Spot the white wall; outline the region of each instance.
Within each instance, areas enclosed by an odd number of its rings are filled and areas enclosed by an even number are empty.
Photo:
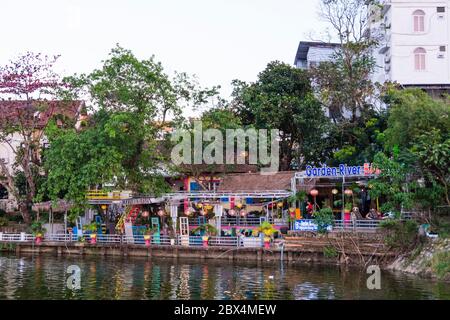
[[[372,80],[381,82],[388,80],[396,81],[402,84],[450,84],[450,56],[449,52],[450,34],[450,17],[449,13],[450,7],[450,1],[423,0],[419,1],[397,0],[387,1],[392,5],[387,14],[387,25],[391,24],[391,28],[387,30],[387,35],[385,40],[390,44],[390,50],[384,55],[376,54],[377,65],[379,66]],[[426,69],[422,71],[416,71],[414,61],[414,50],[419,47],[423,48],[427,51],[426,60]],[[423,33],[415,33],[413,27],[413,12],[419,9],[425,12],[425,29]],[[384,62],[385,56],[390,57],[391,61],[390,66],[390,72],[384,72],[385,63]],[[437,13],[437,7],[445,7],[445,13]],[[439,46],[446,46],[446,52],[439,52]],[[444,58],[438,58],[438,54],[444,54]]]

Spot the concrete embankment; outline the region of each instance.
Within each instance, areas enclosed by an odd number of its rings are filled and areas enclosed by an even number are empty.
[[[17,255],[26,254],[81,255],[113,256],[174,258],[217,259],[232,261],[248,261],[266,263],[278,263],[282,261],[289,264],[304,263],[331,264],[363,265],[369,262],[382,264],[390,254],[382,248],[367,243],[355,249],[352,240],[333,243],[326,239],[317,239],[297,237],[292,237],[284,242],[285,246],[281,248],[277,243],[272,249],[237,247],[159,246],[155,245],[147,247],[142,245],[124,244],[100,244],[76,243],[45,242],[38,245],[31,243],[16,243],[14,249]]]
[[[443,280],[450,281],[450,239],[429,239],[426,243],[421,244],[414,250],[397,258],[394,262],[387,266],[387,269],[397,271],[405,272],[425,277]]]

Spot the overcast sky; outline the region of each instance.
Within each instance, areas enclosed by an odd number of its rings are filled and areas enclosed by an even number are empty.
[[[278,60],[293,64],[299,40],[310,40],[309,35],[312,31],[318,35],[324,28],[318,17],[318,0],[112,0],[1,0],[0,5],[0,64],[4,64],[17,55],[26,51],[31,51],[62,55],[58,63],[58,71],[65,75],[77,72],[88,72],[97,67],[116,43],[133,51],[139,58],[146,58],[154,54],[169,74],[175,70],[197,75],[201,84],[206,86],[221,85],[223,97],[228,98],[231,79],[254,81],[258,73],[272,60]]]

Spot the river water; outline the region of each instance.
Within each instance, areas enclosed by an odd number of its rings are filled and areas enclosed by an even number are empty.
[[[404,299],[450,299],[450,283],[433,281],[401,273],[381,272],[381,290],[368,290],[366,284],[367,274],[359,269],[345,269],[334,266],[302,265],[291,266],[232,263],[225,261],[214,261],[158,259],[151,260],[135,258],[110,257],[48,256],[43,255],[23,256],[0,254],[0,299],[256,299]],[[79,289],[74,290],[67,288],[67,268],[72,265],[78,265],[81,271]]]

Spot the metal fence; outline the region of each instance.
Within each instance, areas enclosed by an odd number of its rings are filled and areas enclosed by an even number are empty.
[[[261,222],[266,220],[275,225],[289,225],[288,221],[285,219],[279,219],[270,217],[267,220],[266,217],[246,217],[232,216],[234,217],[226,216],[221,217],[221,222],[222,226],[260,226]],[[198,226],[202,223],[202,219],[194,218],[189,218],[189,226]]]
[[[144,235],[136,235],[132,236],[120,235],[97,235],[96,239],[96,243],[101,244],[124,244],[145,245],[145,240]],[[90,235],[79,236],[72,234],[47,234],[42,240],[42,242],[64,242],[66,243],[89,242],[91,239]],[[20,234],[0,233],[0,243],[21,243],[34,242],[35,238],[33,235],[24,233]],[[229,246],[233,247],[240,246],[242,241],[237,237],[210,237],[208,241],[208,246]],[[182,245],[181,236],[179,236],[173,239],[165,235],[152,235],[150,244],[155,245],[169,246],[172,245]],[[203,236],[189,236],[189,246],[203,246]]]

